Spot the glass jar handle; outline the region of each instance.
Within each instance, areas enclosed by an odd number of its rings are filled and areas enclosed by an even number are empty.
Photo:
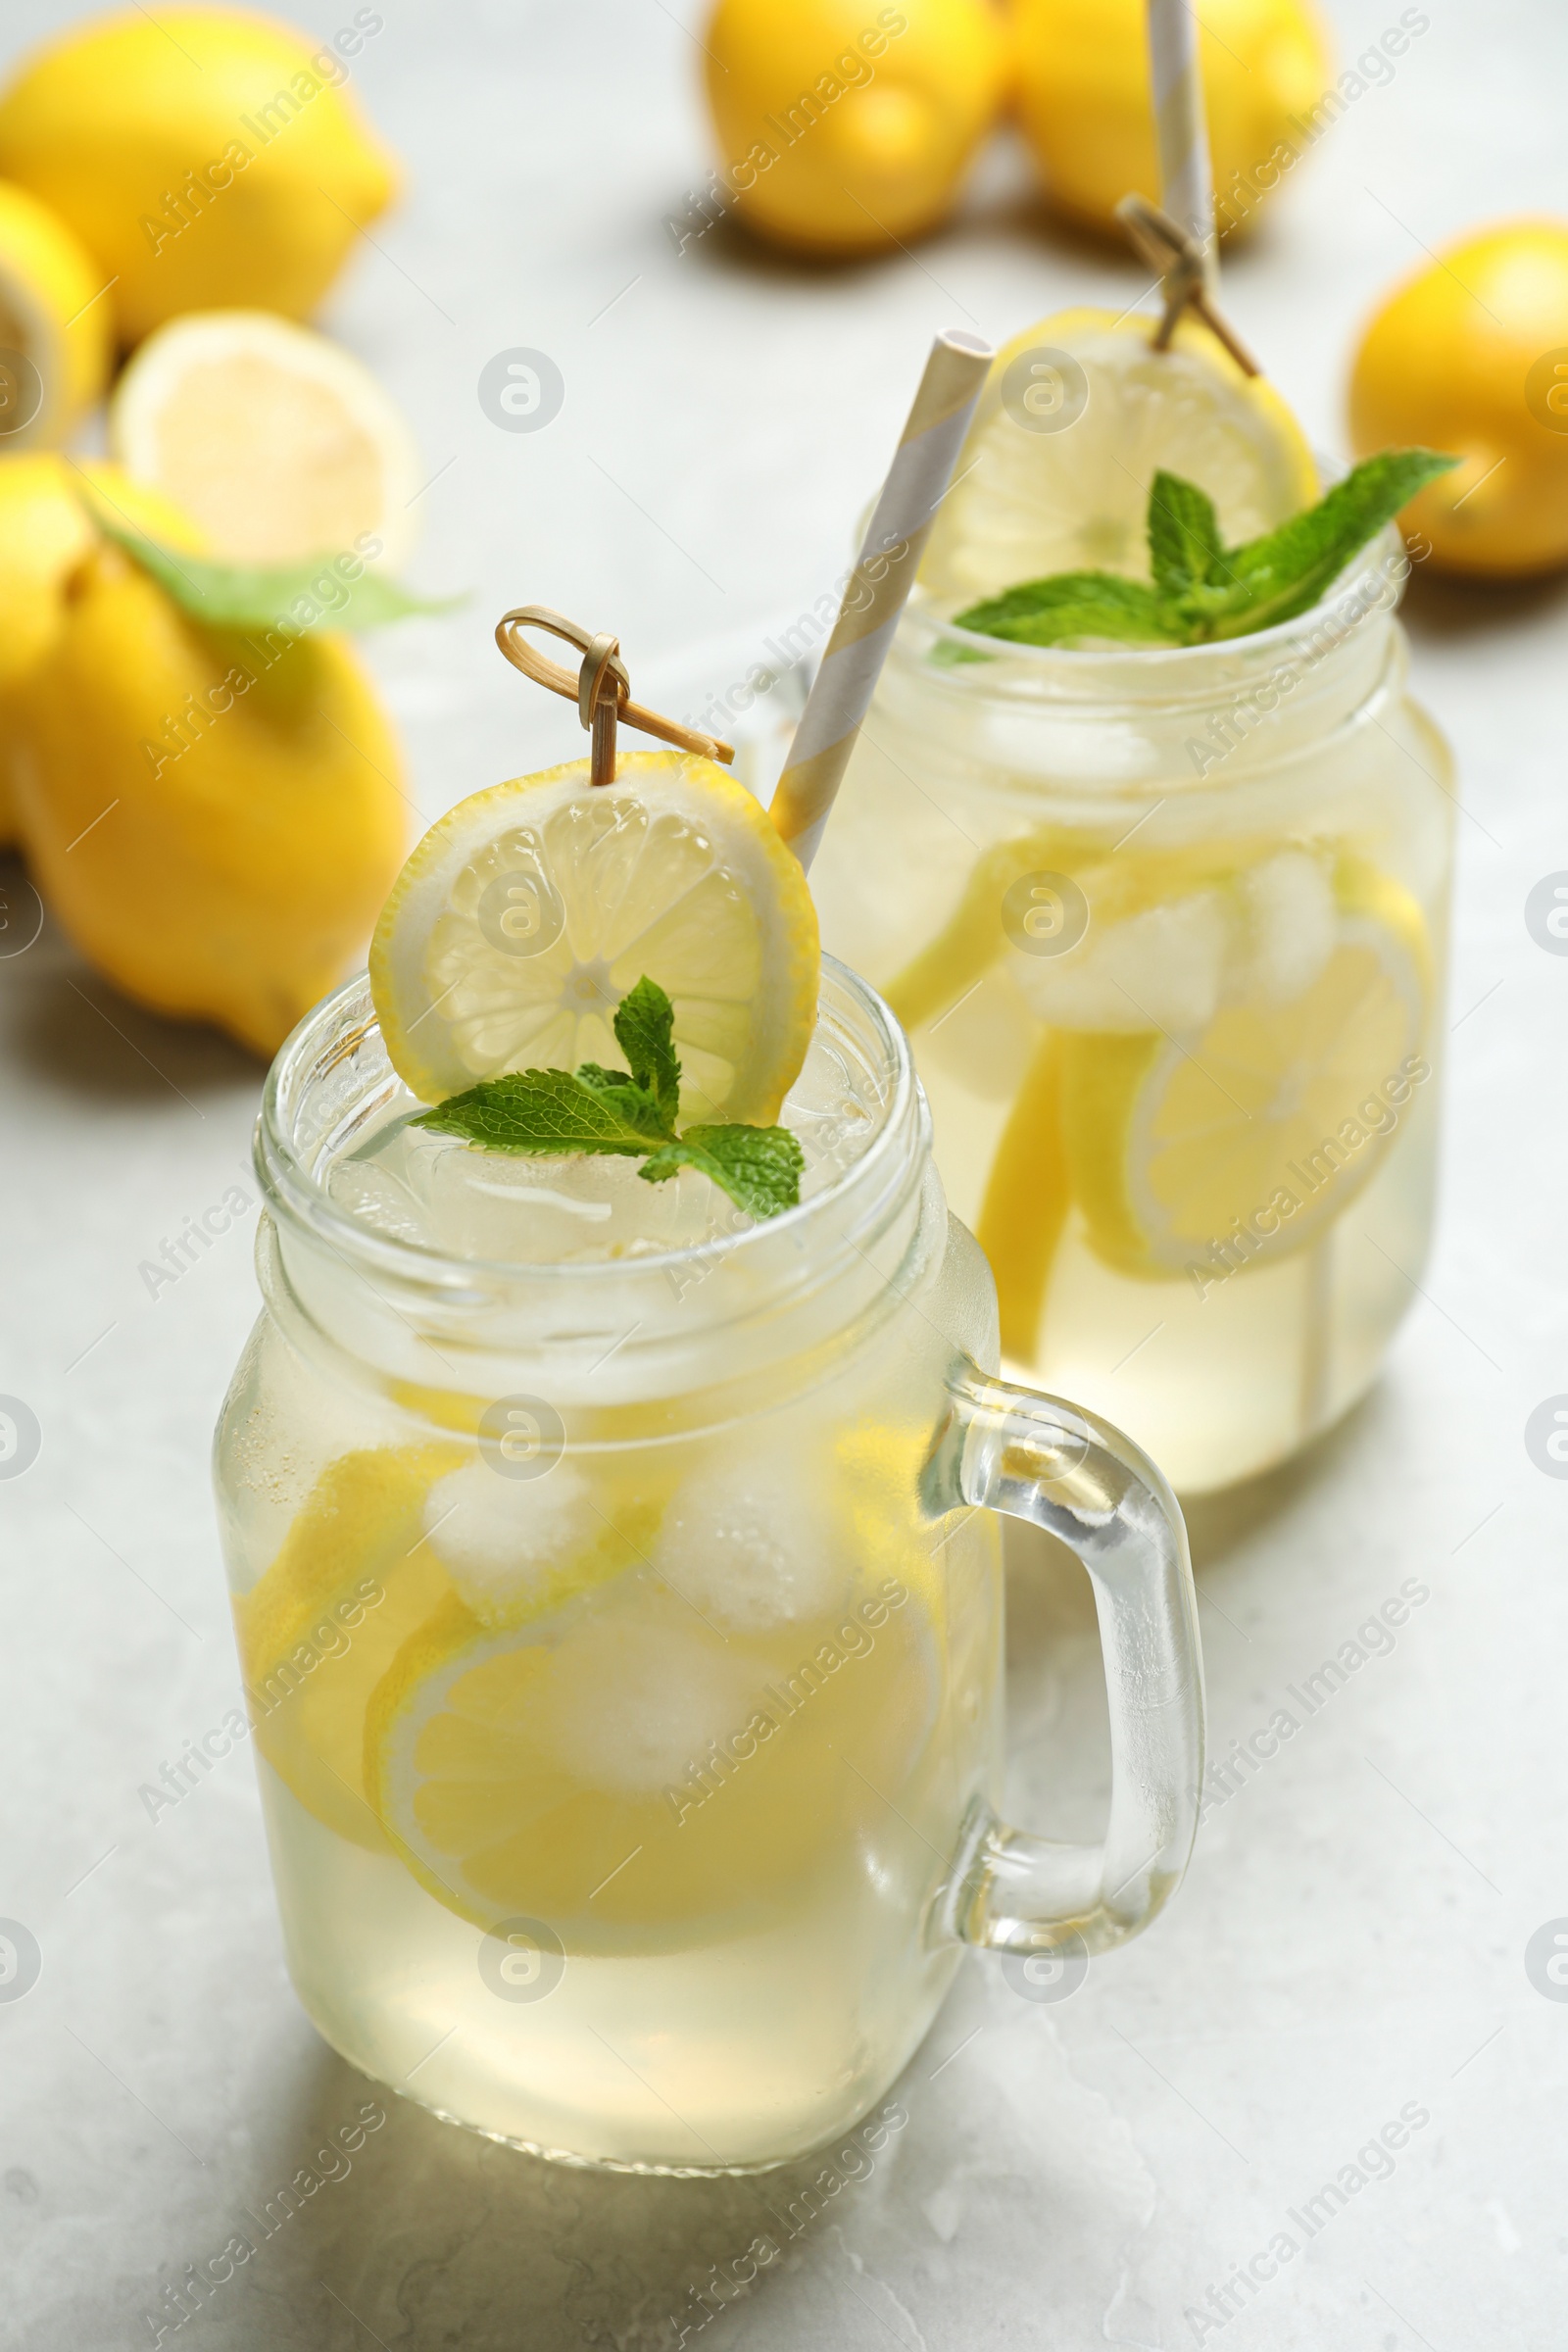
[[[963,1358],[949,1379],[952,1415],[927,1473],[927,1505],[939,1510],[981,1505],[1043,1527],[1068,1544],[1090,1574],[1095,1593],[1109,1704],[1113,1777],[1109,1823],[1102,1845],[1050,1841],[1004,1825],[983,1801],[973,1811],[939,1906],[938,1924],[949,1936],[1009,1953],[1038,1953],[1068,1945],[1090,1952],[1107,1949],[1148,1927],[1182,1880],[1197,1832],[1203,1750],[1202,1666],[1185,1527],[1175,1497],[1155,1467],[1118,1431],[1063,1402],[986,1374]]]

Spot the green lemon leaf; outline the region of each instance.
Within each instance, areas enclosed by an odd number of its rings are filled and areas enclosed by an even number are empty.
[[[187,614],[210,627],[240,630],[267,629],[297,637],[316,629],[361,630],[412,615],[443,612],[466,601],[462,598],[431,600],[416,597],[351,552],[305,565],[271,567],[225,564],[163,546],[110,518],[95,501],[95,514],[106,535],[131,557]]]
[[[984,600],[956,615],[956,625],[981,634],[1043,647],[1085,636],[1105,637],[1132,644],[1168,644],[1176,641],[1161,597],[1155,588],[1109,573],[1083,570],[1019,584],[994,599]]]
[[[1148,506],[1147,526],[1152,575],[1156,591],[1165,599],[1176,596],[1208,579],[1223,550],[1214,504],[1199,486],[1169,472],[1156,469],[1152,482]]]
[[[638,1172],[648,1182],[661,1182],[674,1175],[683,1164],[697,1167],[743,1208],[758,1218],[768,1218],[798,1204],[800,1180],[806,1162],[798,1137],[784,1127],[760,1128],[738,1124],[693,1126],[655,1152]]]

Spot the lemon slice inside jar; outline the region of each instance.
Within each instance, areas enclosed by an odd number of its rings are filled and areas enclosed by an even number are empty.
[[[339,1457],[324,1468],[292,1523],[277,1555],[251,1591],[234,1601],[238,1644],[257,1746],[302,1805],[326,1827],[359,1844],[382,1849],[386,1842],[366,1800],[363,1773],[366,1707],[395,1655],[451,1590],[440,1560],[423,1541],[425,1505],[431,1487],[465,1458],[456,1446],[365,1448]]]
[[[434,1102],[483,1080],[533,1067],[617,1066],[622,1058],[611,1023],[617,1004],[645,974],[672,1000],[684,1117],[770,1125],[804,1062],[815,1016],[820,953],[815,912],[803,870],[753,797],[710,760],[661,751],[623,755],[612,785],[590,787],[586,760],[503,784],[459,804],[425,835],[394,886],[375,931],[369,961],[372,994],[390,1059],[420,1099]]]
[[[689,1937],[700,1921],[734,1920],[784,1897],[806,1872],[828,1865],[877,1802],[869,1788],[900,1784],[935,1711],[934,1662],[925,1613],[912,1600],[830,1669],[821,1657],[839,1613],[760,1629],[711,1624],[670,1586],[641,1570],[617,1588],[522,1627],[488,1629],[458,1602],[441,1611],[404,1646],[375,1694],[366,1720],[366,1774],[372,1804],[410,1873],[446,1908],[488,1930],[507,1916],[546,1920],[577,1949],[668,1933]],[[866,1779],[844,1769],[846,1749]]]
[[[1171,1278],[1195,1263],[1220,1275],[1229,1261],[1210,1258],[1214,1244],[1230,1247],[1235,1264],[1246,1264],[1261,1244],[1269,1257],[1307,1247],[1367,1182],[1424,1069],[1419,1061],[1430,985],[1430,954],[1422,911],[1402,886],[1355,858],[1342,858],[1336,872],[1333,942],[1307,985],[1280,1003],[1258,993],[1221,1004],[1201,1028],[1183,1035],[1144,1029],[1117,1034],[1082,1030],[1061,1036],[1060,1134],[1068,1180],[1095,1253],[1119,1270],[1143,1278]],[[1238,1227],[1253,1241],[1232,1247]]]

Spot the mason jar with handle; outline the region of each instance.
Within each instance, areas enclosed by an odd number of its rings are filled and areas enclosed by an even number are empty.
[[[220,1511],[278,1900],[294,1984],[319,2030],[351,2062],[411,2098],[520,2147],[599,2165],[699,2174],[774,2165],[842,2132],[883,2096],[928,2029],[967,1944],[988,1946],[1040,1976],[1139,1933],[1179,1884],[1195,1835],[1201,1765],[1201,1667],[1182,1518],[1159,1472],[1110,1426],[998,1375],[994,1292],[982,1254],[946,1206],[906,1040],[870,989],[829,960],[813,1046],[786,1111],[808,1158],[803,1205],[760,1226],[718,1202],[710,1232],[682,1248],[614,1251],[563,1163],[494,1162],[486,1223],[442,1224],[455,1142],[400,1193],[378,1177],[380,1140],[415,1105],[389,1065],[363,982],[325,1000],[286,1044],[268,1081],[256,1151],[267,1201],[257,1251],[265,1305],[224,1404],[216,1452]],[[1114,1781],[1105,1838],[1085,1848],[1037,1838],[1001,1821],[1003,1623],[998,1512],[1041,1524],[1074,1549],[1094,1580],[1109,1693]],[[576,1220],[589,1238],[570,1251],[524,1238]]]
[[[1004,1366],[1102,1411],[1149,1448],[1181,1494],[1219,1488],[1281,1462],[1340,1417],[1369,1387],[1421,1279],[1431,1235],[1437,1167],[1441,1020],[1455,797],[1446,744],[1405,687],[1406,649],[1393,611],[1409,562],[1390,530],[1322,604],[1279,627],[1200,647],[1097,651],[1002,643],[956,627],[918,591],[893,647],[811,876],[826,944],[872,979],[906,1028],[934,1116],[936,1155],[952,1206],[976,1232],[998,1279]]]

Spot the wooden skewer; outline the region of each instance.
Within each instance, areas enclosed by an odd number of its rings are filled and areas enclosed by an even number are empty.
[[[1258,376],[1262,371],[1252,356],[1213,304],[1206,287],[1204,249],[1169,216],[1138,194],[1128,194],[1114,208],[1133,246],[1145,263],[1162,275],[1164,312],[1152,342],[1155,349],[1167,350],[1182,311],[1190,306],[1249,376]]]
[[[627,670],[619,653],[618,640],[608,633],[595,634],[549,608],[523,607],[510,610],[496,626],[496,641],[504,656],[530,680],[577,704],[581,724],[590,734],[590,784],[597,787],[614,781],[617,725],[622,723],[690,752],[730,765],[735,751],[728,743],[685,726],[631,700]],[[521,633],[527,627],[543,629],[580,649],[584,657],[576,674],[538,652]]]

